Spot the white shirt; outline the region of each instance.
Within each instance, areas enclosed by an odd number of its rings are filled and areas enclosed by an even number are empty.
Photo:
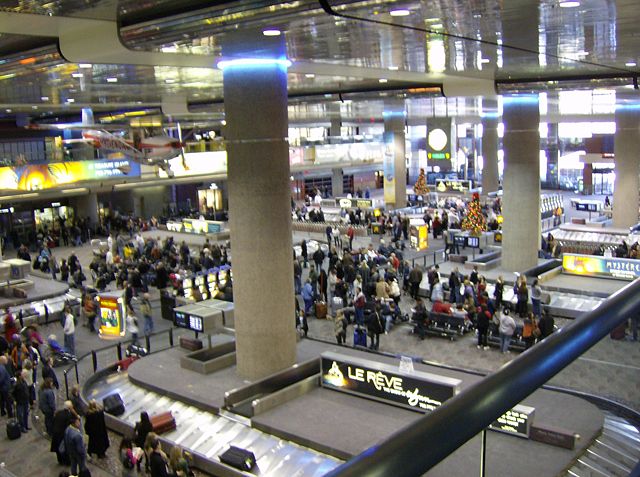
[[[65,316],[64,327],[64,333],[65,335],[69,335],[74,334],[75,330],[75,326],[74,319],[73,315],[71,313],[67,313]]]
[[[136,319],[135,315],[127,315],[126,322],[127,320],[127,325],[129,332],[138,334],[139,330],[139,329],[136,323]]]
[[[114,261],[113,260],[113,254],[111,251],[111,249],[109,249],[106,254],[106,264],[109,265],[113,265]]]

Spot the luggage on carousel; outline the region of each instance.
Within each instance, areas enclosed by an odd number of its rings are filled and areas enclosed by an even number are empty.
[[[203,343],[201,340],[187,337],[181,335],[179,341],[180,347],[191,351],[195,351],[199,350],[203,348]]]
[[[315,303],[315,315],[317,319],[326,319],[327,315],[327,306],[326,302],[323,301],[319,301]]]
[[[119,371],[127,371],[129,367],[133,362],[139,358],[138,356],[130,356],[116,363]]]
[[[250,471],[255,466],[256,460],[254,454],[250,451],[239,448],[234,446],[230,446],[229,449],[219,456],[221,461],[222,462],[234,468],[245,471]]]
[[[19,424],[16,419],[10,419],[6,425],[6,431],[8,440],[13,440],[17,439],[21,437],[21,432]]]
[[[167,411],[162,413],[153,415],[149,418],[152,425],[153,430],[156,434],[160,434],[168,432],[176,429],[176,423],[171,411]]]
[[[103,407],[105,412],[112,415],[117,416],[124,414],[125,408],[123,401],[121,397],[118,393],[114,393],[105,397],[103,400]]]
[[[354,341],[353,339],[354,346],[361,346],[366,347],[367,345],[367,333],[366,329],[358,326],[356,326],[354,330]]]

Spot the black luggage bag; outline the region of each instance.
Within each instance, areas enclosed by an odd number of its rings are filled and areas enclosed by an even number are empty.
[[[234,446],[230,446],[229,449],[219,456],[221,462],[240,470],[249,471],[255,466],[256,462],[254,454],[250,451],[239,448]]]
[[[19,424],[16,419],[10,419],[6,425],[6,431],[8,440],[13,440],[17,439],[21,437],[21,432]]]
[[[112,415],[117,416],[124,414],[125,408],[123,401],[121,397],[118,393],[114,393],[105,397],[103,400],[103,407],[105,412]]]

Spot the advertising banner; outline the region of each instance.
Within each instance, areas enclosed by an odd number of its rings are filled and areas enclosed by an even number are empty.
[[[432,410],[438,407],[445,401],[458,393],[460,380],[423,372],[403,373],[399,368],[384,364],[336,353],[326,352],[321,355],[321,382],[323,387],[343,392],[357,395],[413,410],[422,412]]]
[[[99,305],[99,337],[105,339],[113,339],[121,337],[125,335],[125,321],[123,300],[121,296],[103,294],[96,297]]]
[[[42,164],[34,164],[12,167],[0,167],[0,189],[11,190],[34,191],[47,189],[81,181],[119,178],[124,177],[140,177],[140,165],[128,159],[120,160],[77,161]]]
[[[384,140],[383,170],[384,176],[383,191],[384,189],[384,201],[388,204],[395,204],[395,134],[392,132],[385,132],[383,136]]]
[[[609,278],[628,280],[633,280],[640,277],[640,260],[632,259],[609,257],[564,253],[562,257],[563,267],[563,272],[573,274],[585,276]]]
[[[351,198],[341,197],[334,200],[342,208],[353,208],[368,209],[373,208],[373,199]],[[324,199],[323,204],[324,206]]]

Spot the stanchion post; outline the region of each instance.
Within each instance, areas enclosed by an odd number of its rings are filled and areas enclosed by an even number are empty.
[[[170,327],[169,332],[169,339],[170,347],[172,347],[174,346],[174,342],[173,331]]]
[[[64,378],[66,398],[68,401],[69,399],[69,392],[68,383],[67,370],[66,370],[63,372]]]
[[[97,355],[94,349],[91,351],[93,368],[94,374],[97,370]]]
[[[481,430],[481,445],[480,468],[480,477],[485,477],[486,461],[486,429]]]
[[[80,384],[79,379],[79,374],[77,362],[76,362],[74,366],[76,379],[77,384]]]
[[[150,342],[150,338],[147,334],[145,337],[145,342],[148,354],[149,353],[151,352]]]
[[[122,350],[121,343],[118,343],[116,347],[117,349],[117,353],[118,361],[122,361]]]

